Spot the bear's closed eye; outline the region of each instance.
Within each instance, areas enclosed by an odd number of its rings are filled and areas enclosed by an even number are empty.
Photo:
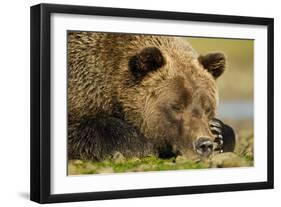
[[[174,104],[176,105],[172,105],[171,108],[172,110],[178,112],[182,112],[184,110],[184,106],[180,104]]]

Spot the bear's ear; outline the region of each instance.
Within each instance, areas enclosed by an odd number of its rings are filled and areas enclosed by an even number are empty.
[[[158,48],[154,47],[148,47],[146,48],[145,48],[140,52],[129,59],[129,68],[131,72],[134,76],[136,78],[140,78],[144,76],[151,71],[154,71],[158,69],[164,65],[165,64],[165,60],[161,52]]]
[[[226,61],[225,55],[222,53],[212,53],[202,56],[201,54],[198,58],[198,60],[208,72],[212,74],[212,75],[215,79],[222,75],[225,69]]]

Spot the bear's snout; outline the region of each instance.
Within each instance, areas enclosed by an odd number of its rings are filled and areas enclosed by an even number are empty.
[[[213,143],[211,139],[209,138],[203,137],[198,138],[195,142],[195,151],[200,155],[206,157],[210,155],[213,151]]]

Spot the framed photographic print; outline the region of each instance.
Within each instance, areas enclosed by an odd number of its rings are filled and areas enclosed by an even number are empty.
[[[265,18],[187,13],[64,5],[42,4],[31,7],[31,200],[42,203],[126,198],[261,189],[273,188],[273,19]]]

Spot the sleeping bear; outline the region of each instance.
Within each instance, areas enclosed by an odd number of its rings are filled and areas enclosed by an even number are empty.
[[[69,32],[67,49],[68,63],[68,86],[67,90],[68,112],[68,159],[102,160],[116,152],[120,152],[126,157],[143,157],[151,154],[163,158],[167,158],[187,153],[192,153],[206,158],[214,152],[233,151],[235,144],[235,135],[232,128],[215,118],[218,99],[218,93],[215,80],[222,75],[225,69],[226,60],[223,53],[212,53],[205,55],[198,55],[184,38],[168,36],[81,32]]]

